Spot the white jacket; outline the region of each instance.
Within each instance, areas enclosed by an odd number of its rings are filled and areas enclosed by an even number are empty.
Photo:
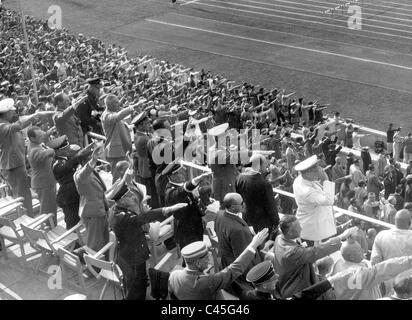
[[[334,195],[324,191],[323,187],[317,182],[313,182],[303,179],[300,174],[295,180],[293,184],[293,188],[296,202],[298,207],[296,215],[302,227],[301,238],[306,240],[317,241],[330,237],[336,234],[336,226],[332,207],[334,202]]]

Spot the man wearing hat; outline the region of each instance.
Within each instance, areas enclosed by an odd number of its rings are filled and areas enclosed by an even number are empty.
[[[56,112],[53,118],[57,131],[60,136],[66,135],[70,144],[75,144],[81,147],[85,146],[84,145],[84,139],[82,131],[79,120],[75,114],[80,105],[86,98],[86,96],[80,97],[72,102],[68,96],[62,92],[55,95],[54,102],[56,106]]]
[[[57,215],[56,192],[56,181],[54,178],[52,168],[52,162],[56,152],[51,148],[46,146],[45,142],[48,138],[46,133],[36,126],[32,126],[26,131],[30,142],[28,150],[28,158],[31,168],[31,186],[38,195],[40,204],[40,214],[46,214],[51,213],[54,215],[53,220],[57,226]]]
[[[29,116],[23,121],[21,120],[15,121],[18,116],[15,114],[14,100],[10,98],[0,101],[0,165],[1,173],[11,187],[13,195],[13,197],[21,197],[25,198],[23,203],[29,216],[33,216],[32,202],[32,198],[25,161],[26,157],[24,137],[23,138],[22,130],[30,125],[32,121],[36,123],[39,119],[39,116],[35,114]]]
[[[250,158],[251,168],[246,168],[245,172],[241,173],[238,177],[236,183],[236,192],[242,196],[245,202],[245,211],[244,218],[248,225],[252,226],[256,233],[264,228],[268,228],[271,238],[275,236],[278,228],[279,220],[278,211],[271,184],[265,180],[265,176],[268,165],[267,159],[262,154],[255,154]]]
[[[153,208],[157,208],[160,206],[155,184],[155,183],[150,170],[150,161],[148,156],[148,152],[147,145],[151,135],[151,126],[150,119],[145,111],[135,116],[131,122],[134,126],[135,137],[134,138],[135,149],[134,160],[134,169],[137,177],[137,181],[142,184],[146,186],[147,191],[151,198],[150,201],[150,206]]]
[[[298,206],[296,215],[302,227],[302,237],[309,245],[313,245],[315,241],[326,239],[336,234],[336,230],[335,221],[332,208],[334,201],[334,184],[332,188],[323,170],[318,164],[318,157],[314,155],[299,163],[295,166],[295,170],[301,173],[295,180],[293,184],[293,189],[297,206]]]
[[[202,241],[197,241],[189,244],[182,249],[181,253],[186,265],[185,269],[181,270],[176,270],[171,273],[169,279],[169,290],[171,297],[180,300],[215,300],[221,289],[224,289],[243,273],[254,258],[258,247],[263,244],[268,235],[268,230],[264,229],[256,234],[246,248],[234,262],[221,271],[213,274],[205,274],[204,272],[208,267],[208,250],[206,244]]]
[[[247,300],[282,300],[281,296],[276,292],[279,276],[274,269],[271,261],[264,261],[255,266],[247,273],[246,280],[250,282],[254,287],[256,289],[247,292]],[[291,296],[288,300],[314,300],[332,288],[331,283],[327,280],[323,280]]]
[[[106,186],[96,170],[95,169],[98,159],[102,152],[103,146],[94,146],[93,152],[90,161],[88,157],[81,160],[81,165],[74,174],[74,180],[80,197],[79,210],[79,215],[83,222],[86,228],[86,245],[95,251],[99,251],[102,247],[108,243],[109,237],[109,229],[107,217],[109,207],[105,196]]]
[[[195,241],[201,241],[203,238],[203,234],[204,230],[202,216],[205,214],[201,211],[199,200],[200,192],[198,187],[201,181],[212,174],[209,172],[204,173],[186,182],[186,175],[185,168],[180,164],[179,160],[175,160],[168,165],[162,172],[162,176],[168,180],[165,190],[165,204],[169,206],[178,203],[188,203],[188,206],[179,210],[174,213],[174,239],[181,249],[188,244]]]
[[[92,131],[98,134],[102,134],[102,130],[101,125],[97,118],[92,116],[92,111],[101,111],[102,109],[99,105],[100,90],[102,86],[100,78],[96,77],[87,80],[89,87],[87,91],[87,97],[79,106],[76,111],[76,115],[80,120],[83,135],[87,135],[87,132]]]
[[[222,202],[224,197],[227,193],[235,192],[236,179],[239,174],[236,163],[232,163],[233,157],[238,155],[238,150],[231,150],[226,141],[227,136],[226,132],[229,126],[228,122],[214,127],[209,130],[207,133],[215,139],[215,146],[209,152],[210,159],[207,161],[213,173],[212,188],[213,196],[217,201]]]
[[[142,227],[146,224],[156,221],[162,221],[173,212],[178,210],[187,206],[187,203],[180,203],[170,207],[161,208],[150,210],[146,210],[144,206],[145,196],[140,185],[132,181],[130,173],[126,172],[120,182],[115,184],[113,188],[107,192],[107,199],[116,202],[109,215],[109,223],[116,236],[117,242],[117,254],[116,261],[123,273],[127,300],[145,300],[146,296],[147,279],[146,262],[149,257],[149,250],[144,232]]]
[[[57,193],[56,201],[59,207],[61,207],[64,214],[64,220],[66,225],[66,229],[69,230],[80,221],[79,214],[79,202],[80,198],[73,177],[79,164],[86,158],[90,156],[92,144],[84,149],[79,149],[79,146],[75,145],[71,146],[66,136],[64,135],[49,142],[49,147],[55,150],[55,156],[52,170],[55,179],[59,184],[59,189]]]

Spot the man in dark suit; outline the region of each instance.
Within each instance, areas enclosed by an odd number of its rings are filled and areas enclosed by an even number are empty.
[[[243,200],[240,194],[236,193],[227,193],[223,200],[223,210],[217,213],[215,228],[219,243],[219,253],[221,257],[222,268],[229,266],[245,249],[253,238],[253,235],[249,227],[242,217],[243,205]],[[248,267],[243,275],[242,275],[233,283],[232,288],[235,294],[240,297],[243,295],[241,291],[246,291],[251,289],[249,284],[246,281],[245,274],[255,265],[263,261],[258,253]]]
[[[241,195],[245,202],[245,210],[244,219],[249,225],[253,227],[256,233],[264,228],[269,228],[270,238],[276,233],[279,222],[278,210],[271,185],[265,178],[266,169],[268,165],[268,163],[265,157],[259,154],[255,154],[249,159],[252,164],[252,168],[239,175],[236,182],[236,192]]]
[[[149,250],[143,228],[143,225],[151,222],[164,220],[171,212],[184,208],[188,204],[177,204],[170,207],[154,209],[148,211],[144,209],[144,193],[139,184],[133,182],[130,175],[128,179],[126,172],[126,176],[107,193],[107,199],[117,202],[111,210],[109,218],[109,222],[116,236],[117,242],[117,255],[116,260],[123,273],[127,300],[145,300],[146,294],[147,281],[146,262],[149,257]]]
[[[277,291],[282,299],[288,298],[317,283],[318,281],[313,265],[315,261],[328,255],[338,250],[341,245],[341,241],[346,239],[357,230],[357,226],[346,230],[339,236],[331,238],[327,241],[315,247],[306,247],[301,244],[300,240],[301,227],[299,222],[295,216],[283,216],[280,222],[280,227],[282,234],[277,237],[272,251],[268,254],[271,256],[275,270],[279,273],[279,279],[277,285]]]

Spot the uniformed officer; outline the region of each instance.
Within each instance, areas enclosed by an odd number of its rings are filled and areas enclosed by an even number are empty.
[[[87,91],[87,97],[85,101],[81,104],[79,106],[76,111],[76,115],[80,120],[83,135],[87,135],[87,132],[92,131],[98,134],[103,134],[101,124],[98,117],[92,116],[92,111],[104,111],[99,105],[100,88],[102,87],[100,78],[96,77],[87,80],[89,87]]]
[[[265,261],[260,263],[251,269],[246,276],[246,280],[252,283],[255,289],[246,293],[247,299],[254,300],[277,300],[281,299],[279,294],[276,291],[276,287],[279,276],[274,269],[271,261]],[[287,299],[290,300],[314,300],[324,293],[332,288],[331,283],[327,280],[319,282],[296,294]]]
[[[180,164],[179,160],[175,160],[168,165],[162,172],[162,176],[168,180],[165,190],[165,201],[166,205],[172,205],[178,203],[188,203],[188,206],[179,210],[174,213],[174,239],[178,245],[182,248],[194,241],[199,241],[203,240],[204,225],[203,224],[202,217],[204,214],[200,207],[199,198],[200,196],[198,187],[201,181],[212,174],[211,172],[207,172],[196,177],[191,180],[186,181],[185,167]]]
[[[150,202],[151,208],[158,208],[160,205],[158,200],[158,196],[156,190],[155,182],[152,176],[150,169],[150,161],[148,155],[148,151],[147,144],[150,139],[151,135],[151,126],[150,119],[145,111],[140,113],[134,117],[131,123],[135,126],[134,130],[135,134],[134,140],[135,148],[134,163],[134,167],[138,182],[146,186],[148,194],[151,196]]]
[[[239,173],[235,163],[233,163],[236,158],[233,157],[239,150],[231,150],[226,147],[226,131],[229,126],[228,122],[214,127],[209,130],[208,134],[216,139],[216,145],[209,153],[211,162],[209,161],[213,174],[212,188],[213,192],[213,197],[220,202],[222,202],[224,197],[227,193],[231,193],[235,192],[236,179]]]
[[[78,223],[80,219],[78,214],[79,208],[79,195],[74,182],[73,176],[76,171],[76,169],[83,159],[87,158],[91,153],[90,147],[80,150],[80,147],[75,145],[70,145],[66,135],[64,135],[49,142],[49,147],[55,149],[55,159],[53,165],[53,174],[60,187],[57,193],[56,201],[58,206],[62,208],[66,225],[66,229],[70,229]]]
[[[115,184],[113,188],[106,193],[107,199],[116,202],[109,215],[109,222],[116,236],[117,242],[117,255],[116,260],[123,273],[127,300],[145,300],[146,294],[147,281],[146,262],[149,257],[149,250],[143,228],[144,225],[154,221],[162,221],[171,213],[187,206],[187,204],[180,203],[170,207],[161,208],[150,210],[146,210],[145,205],[146,198],[141,185],[132,181],[132,173],[127,172],[122,180]]]
[[[244,273],[246,269],[255,256],[256,250],[264,242],[268,235],[268,229],[264,229],[253,237],[252,241],[233,263],[221,271],[213,274],[205,274],[204,272],[208,267],[208,263],[209,259],[207,245],[202,241],[196,241],[184,247],[181,252],[182,256],[187,264],[184,270],[176,270],[171,273],[169,279],[169,290],[171,297],[180,300],[216,300],[217,296],[220,292],[220,290],[225,288],[229,285],[239,276]]]

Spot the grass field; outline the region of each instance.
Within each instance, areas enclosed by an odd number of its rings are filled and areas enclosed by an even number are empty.
[[[356,122],[376,129],[385,130],[388,123],[392,122],[405,128],[404,133],[412,130],[412,3],[405,0],[387,1],[380,0],[359,2],[362,8],[362,30],[350,30],[347,23],[349,16],[346,9],[337,9],[332,13],[326,11],[349,1],[327,0],[204,0],[178,1],[176,6],[165,0],[21,0],[26,14],[44,17],[48,16],[47,10],[50,5],[59,5],[62,9],[64,27],[79,33],[97,37],[108,43],[122,44],[132,54],[150,54],[159,58],[199,69],[203,68],[223,74],[227,78],[242,82],[246,81],[269,88],[285,88],[287,92],[297,91],[297,97],[302,96],[308,99],[318,99],[323,103],[330,103],[329,113],[339,110],[343,116],[353,118]],[[15,9],[16,0],[8,0],[7,4]]]

